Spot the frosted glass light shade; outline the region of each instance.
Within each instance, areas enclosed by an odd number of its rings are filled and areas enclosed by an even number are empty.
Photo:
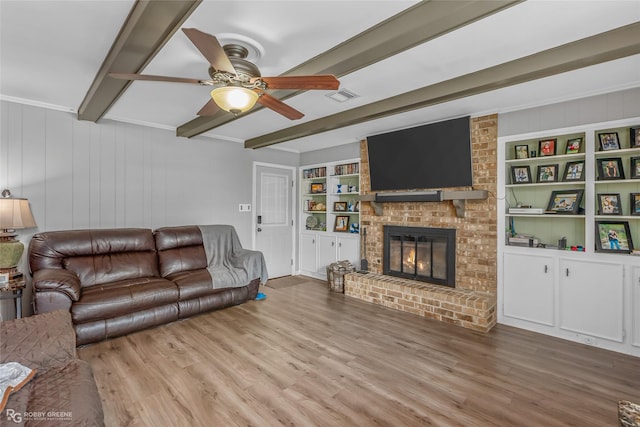
[[[243,87],[233,86],[225,86],[216,88],[211,91],[211,96],[215,103],[223,110],[236,114],[245,112],[251,109],[256,103],[259,97],[257,93],[252,90]]]

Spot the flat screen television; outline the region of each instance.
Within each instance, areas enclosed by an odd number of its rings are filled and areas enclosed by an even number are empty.
[[[433,189],[455,187],[472,186],[471,142],[470,131],[470,116],[367,137],[371,188],[371,192],[397,190]]]

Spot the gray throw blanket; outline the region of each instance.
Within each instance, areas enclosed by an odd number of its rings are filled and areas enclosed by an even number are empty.
[[[213,287],[217,289],[221,288],[238,287],[246,286],[253,279],[260,278],[261,283],[266,284],[268,277],[266,265],[262,252],[243,249],[234,227],[230,225],[207,225],[198,226],[201,232],[208,265],[207,269],[211,275],[213,283]]]

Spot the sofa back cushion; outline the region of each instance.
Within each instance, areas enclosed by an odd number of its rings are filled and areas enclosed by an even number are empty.
[[[161,276],[165,277],[173,273],[206,268],[207,262],[203,244],[202,235],[198,226],[182,226],[178,227],[166,227],[155,230],[156,247],[158,252],[159,266]]]
[[[29,264],[32,272],[47,268],[70,270],[77,274],[83,287],[99,285],[120,280],[159,276],[158,264],[153,233],[148,229],[98,229],[96,230],[76,230],[45,232],[34,235],[29,246]]]

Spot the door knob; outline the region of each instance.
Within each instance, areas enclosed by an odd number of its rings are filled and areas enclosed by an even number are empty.
[[[263,230],[261,228],[257,228],[257,231],[260,232]]]

